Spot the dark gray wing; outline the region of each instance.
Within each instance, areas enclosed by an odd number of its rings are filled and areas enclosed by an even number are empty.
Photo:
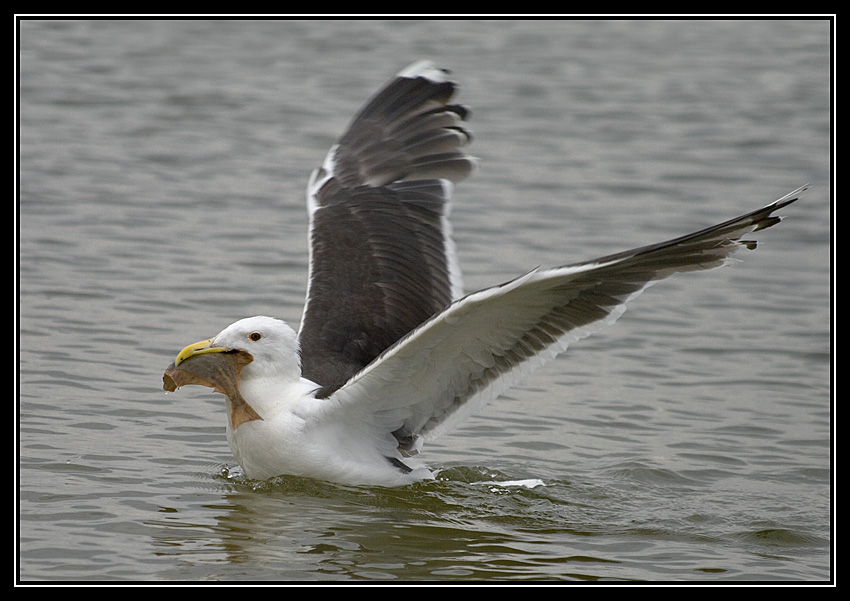
[[[327,396],[403,336],[447,306],[463,292],[447,218],[453,184],[471,173],[475,162],[462,151],[471,138],[462,122],[468,114],[463,106],[449,104],[457,86],[445,78],[446,73],[425,62],[412,65],[397,75],[366,104],[329,152],[322,167],[313,172],[308,189],[310,220],[310,268],[306,302],[299,334],[303,376],[322,386],[319,396]]]

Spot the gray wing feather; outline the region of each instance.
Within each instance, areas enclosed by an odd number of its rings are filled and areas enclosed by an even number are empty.
[[[311,178],[308,190],[310,217],[310,269],[307,298],[299,334],[303,376],[322,386],[317,396],[326,397],[395,342],[461,295],[460,275],[447,216],[453,184],[473,171],[474,161],[462,151],[471,136],[463,126],[467,109],[449,102],[457,87],[429,63],[416,63],[395,77],[364,106]]]

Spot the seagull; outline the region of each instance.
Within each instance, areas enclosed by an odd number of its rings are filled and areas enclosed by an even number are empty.
[[[782,219],[774,213],[797,200],[807,185],[757,210],[691,234],[591,260],[548,269],[535,269],[510,281],[465,295],[448,218],[453,185],[473,172],[477,162],[463,150],[472,138],[465,125],[468,109],[451,101],[456,89],[447,72],[424,60],[402,70],[367,102],[310,177],[307,192],[310,250],[307,295],[299,332],[278,319],[259,315],[239,320],[209,339],[185,347],[164,373],[164,388],[169,391],[191,383],[210,387],[227,397],[226,437],[233,454],[247,479],[264,480],[283,475],[301,476],[351,485],[400,486],[436,477],[417,457],[424,443],[435,438],[566,350],[569,345],[613,323],[624,313],[626,304],[654,283],[675,273],[716,268],[728,264],[735,250],[755,248],[756,242],[742,237],[772,226]]]

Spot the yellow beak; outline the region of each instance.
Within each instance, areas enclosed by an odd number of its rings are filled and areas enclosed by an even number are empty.
[[[199,354],[227,352],[232,350],[226,347],[213,346],[214,339],[208,339],[190,345],[181,350],[174,361],[175,367],[188,358]]]

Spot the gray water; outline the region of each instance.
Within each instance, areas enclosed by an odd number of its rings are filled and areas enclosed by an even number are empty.
[[[830,29],[827,21],[505,21],[398,22],[386,21],[23,21],[20,26],[20,121],[17,567],[21,581],[463,581],[826,581],[832,576],[831,337]],[[296,477],[258,483],[242,478],[224,439],[224,399],[196,386],[165,395],[161,375],[178,350],[246,315],[269,314],[299,325],[306,275],[305,179],[363,101],[400,68],[422,57],[451,69],[470,108],[480,172],[456,188],[453,222],[468,291],[498,283],[539,265],[559,265],[677,236],[762,206],[807,182],[814,186],[741,262],[722,270],[674,277],[645,292],[613,327],[572,347],[562,358],[424,450],[440,480],[399,489],[351,488]],[[497,481],[542,479],[536,488],[497,485]]]

